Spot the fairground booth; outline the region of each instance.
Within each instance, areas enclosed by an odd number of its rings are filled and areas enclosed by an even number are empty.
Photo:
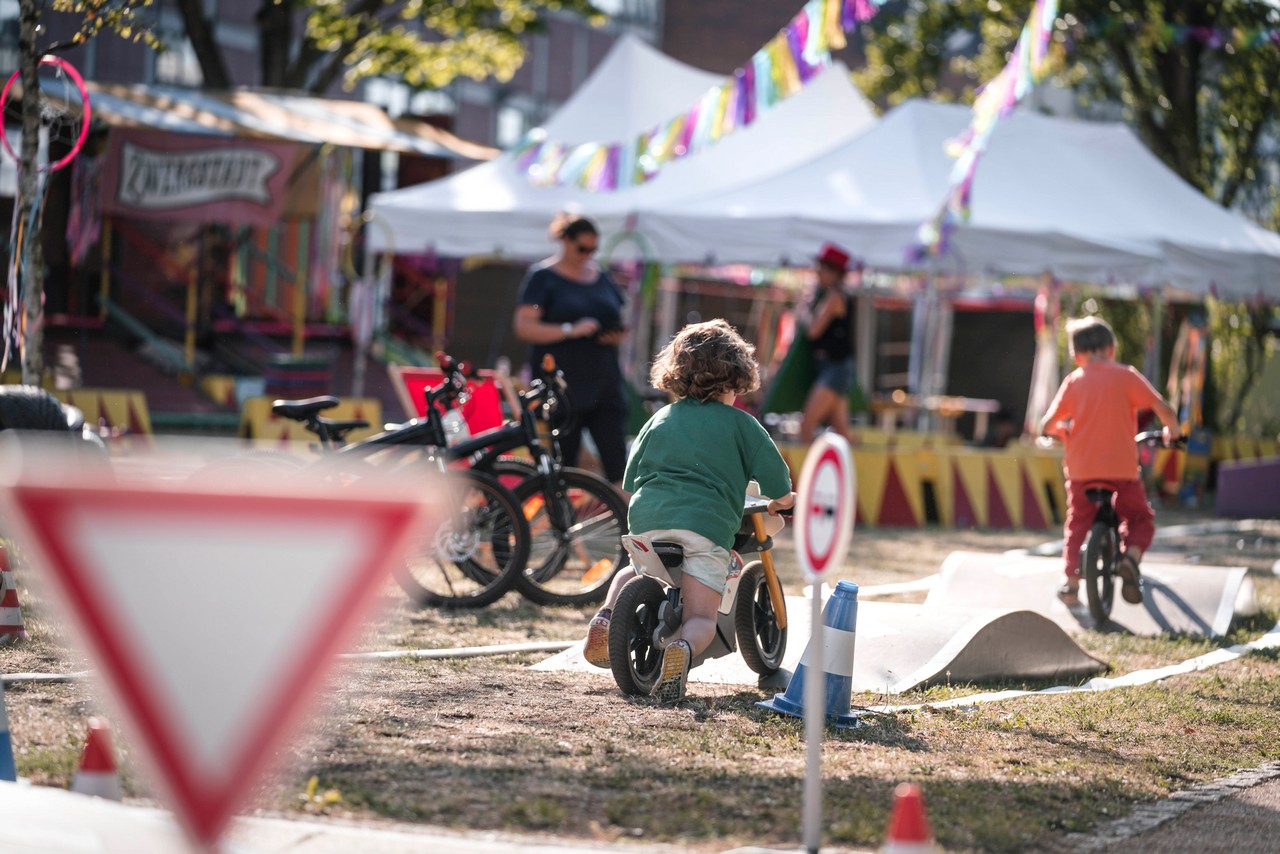
[[[632,333],[622,351],[624,368],[641,403],[650,356],[685,322],[724,316],[753,340],[769,376],[754,406],[797,466],[805,450],[794,442],[795,414],[806,388],[789,382],[785,369],[794,307],[813,284],[813,255],[828,240],[848,249],[861,267],[846,283],[856,295],[856,448],[860,519],[867,523],[1052,528],[1062,520],[1060,459],[1019,439],[1043,412],[1064,371],[1061,319],[1092,311],[1140,319],[1141,335],[1122,342],[1122,352],[1173,399],[1196,437],[1187,453],[1160,451],[1148,469],[1170,499],[1198,500],[1216,461],[1275,456],[1275,435],[1211,437],[1201,429],[1207,341],[1201,308],[1206,293],[1275,299],[1280,283],[1280,238],[1211,203],[1161,164],[1124,125],[1073,121],[1016,111],[994,133],[974,182],[971,217],[950,236],[950,251],[941,257],[908,258],[921,225],[936,214],[952,169],[946,143],[963,132],[972,112],[959,106],[910,101],[877,118],[838,63],[816,71],[791,95],[772,104],[735,130],[715,107],[726,82],[675,62],[637,41],[623,40],[571,100],[519,148],[455,176],[371,197],[368,241],[373,248],[395,252],[397,270],[433,271],[459,282],[449,350],[482,365],[525,359],[509,328],[518,284],[529,263],[553,253],[547,225],[557,211],[581,212],[601,226],[603,258],[630,290]],[[1029,193],[1026,181],[1053,163],[1052,193]],[[694,153],[673,158],[669,148],[683,146]]]

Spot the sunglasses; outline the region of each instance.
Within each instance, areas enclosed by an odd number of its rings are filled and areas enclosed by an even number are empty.
[[[598,245],[586,245],[575,243],[574,246],[576,250],[579,254],[588,255],[595,253],[598,249]]]

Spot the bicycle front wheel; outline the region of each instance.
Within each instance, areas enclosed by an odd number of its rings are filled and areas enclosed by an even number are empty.
[[[1118,547],[1116,531],[1105,523],[1094,523],[1081,549],[1081,567],[1089,610],[1095,622],[1095,627],[1100,627],[1109,621],[1114,598],[1115,569],[1118,556]]]
[[[527,566],[530,542],[528,525],[514,496],[489,475],[473,471],[450,471],[446,479],[448,514],[442,522],[426,530],[410,544],[404,565],[396,572],[398,583],[418,606],[476,608],[491,604],[510,591]]]
[[[627,559],[620,537],[627,532],[627,504],[620,493],[607,481],[588,471],[567,468],[559,470],[564,486],[557,513],[549,513],[548,502],[556,499],[547,493],[545,478],[531,478],[514,490],[531,530],[532,538],[528,567],[517,579],[516,586],[530,601],[545,605],[581,605],[602,601],[614,576]]]

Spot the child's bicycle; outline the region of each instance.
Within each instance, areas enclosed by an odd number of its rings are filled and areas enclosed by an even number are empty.
[[[772,537],[784,525],[780,518],[767,515],[767,499],[748,496],[745,501],[743,523],[736,537],[729,578],[717,613],[716,633],[709,647],[693,659],[691,666],[740,650],[748,666],[763,677],[779,671],[786,650],[787,628],[785,600],[772,560]],[[683,550],[681,545],[629,534],[621,538],[639,575],[624,587],[614,607],[609,632],[609,659],[615,681],[625,695],[648,695],[660,677],[664,649],[675,637],[682,623],[681,577]],[[743,566],[740,554],[759,553],[759,559]]]
[[[1085,487],[1085,497],[1098,508],[1092,525],[1081,547],[1079,564],[1089,610],[1097,626],[1102,626],[1109,621],[1113,603],[1121,554],[1120,519],[1113,505],[1115,491],[1105,486]],[[1139,433],[1134,438],[1138,445],[1161,442],[1164,436],[1159,430]],[[1171,442],[1171,446],[1185,445],[1185,437],[1179,437]]]

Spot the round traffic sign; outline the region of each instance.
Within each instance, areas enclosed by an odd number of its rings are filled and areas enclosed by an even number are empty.
[[[831,567],[841,562],[847,550],[853,527],[855,492],[855,477],[850,449],[846,440],[836,434],[825,434],[811,447],[803,466],[797,490],[797,504],[795,514],[795,535],[798,561],[808,581],[815,581]]]

